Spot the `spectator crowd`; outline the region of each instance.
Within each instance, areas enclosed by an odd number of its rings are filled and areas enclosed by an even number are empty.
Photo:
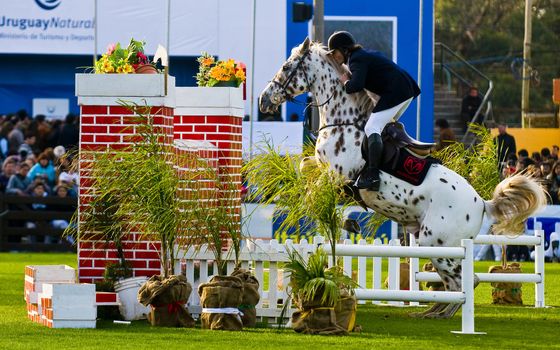
[[[23,109],[14,114],[0,115],[0,164],[2,165],[0,173],[0,194],[7,195],[31,197],[78,197],[78,175],[70,166],[72,159],[71,155],[78,145],[79,141],[79,118],[71,114],[67,115],[66,120],[49,120],[43,115],[38,115],[33,118]],[[58,210],[62,208],[47,208],[46,204],[34,203],[30,205],[32,210]],[[64,228],[69,224],[63,220],[53,220],[52,226],[56,228]],[[25,224],[29,229],[34,227],[35,223],[29,222]],[[63,208],[63,210],[73,210],[73,208]]]

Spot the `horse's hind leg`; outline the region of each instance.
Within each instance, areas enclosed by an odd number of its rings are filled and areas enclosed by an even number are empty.
[[[461,278],[462,280],[461,272],[462,268],[460,259],[436,258],[431,259],[433,265],[442,279],[446,291],[461,291]],[[446,304],[436,303],[433,308],[423,313],[423,317],[430,318],[450,318],[457,312],[461,305],[462,304]]]

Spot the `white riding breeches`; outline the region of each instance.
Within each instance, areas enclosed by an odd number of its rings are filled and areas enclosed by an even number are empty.
[[[408,107],[413,99],[412,97],[407,100],[395,106],[385,110],[379,112],[375,112],[371,114],[364,128],[365,132],[368,137],[372,134],[376,133],[380,135],[386,125],[393,120],[396,122]]]

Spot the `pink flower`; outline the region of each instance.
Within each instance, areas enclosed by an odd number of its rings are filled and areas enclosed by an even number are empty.
[[[243,62],[239,61],[237,62],[236,63],[237,67],[241,69],[246,69],[246,65]]]
[[[111,55],[114,51],[116,47],[116,45],[114,44],[110,44],[109,46],[108,44],[107,51],[107,55]]]
[[[145,64],[148,63],[148,59],[147,58],[143,53],[139,51],[140,52],[137,52],[138,61],[141,63]]]

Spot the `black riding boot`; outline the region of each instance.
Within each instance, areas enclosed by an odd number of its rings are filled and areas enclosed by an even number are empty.
[[[380,183],[379,172],[379,168],[380,162],[382,157],[383,145],[382,139],[380,134],[374,133],[368,137],[368,166],[362,173],[359,177],[356,186],[360,189],[367,189],[373,191],[378,191]]]

